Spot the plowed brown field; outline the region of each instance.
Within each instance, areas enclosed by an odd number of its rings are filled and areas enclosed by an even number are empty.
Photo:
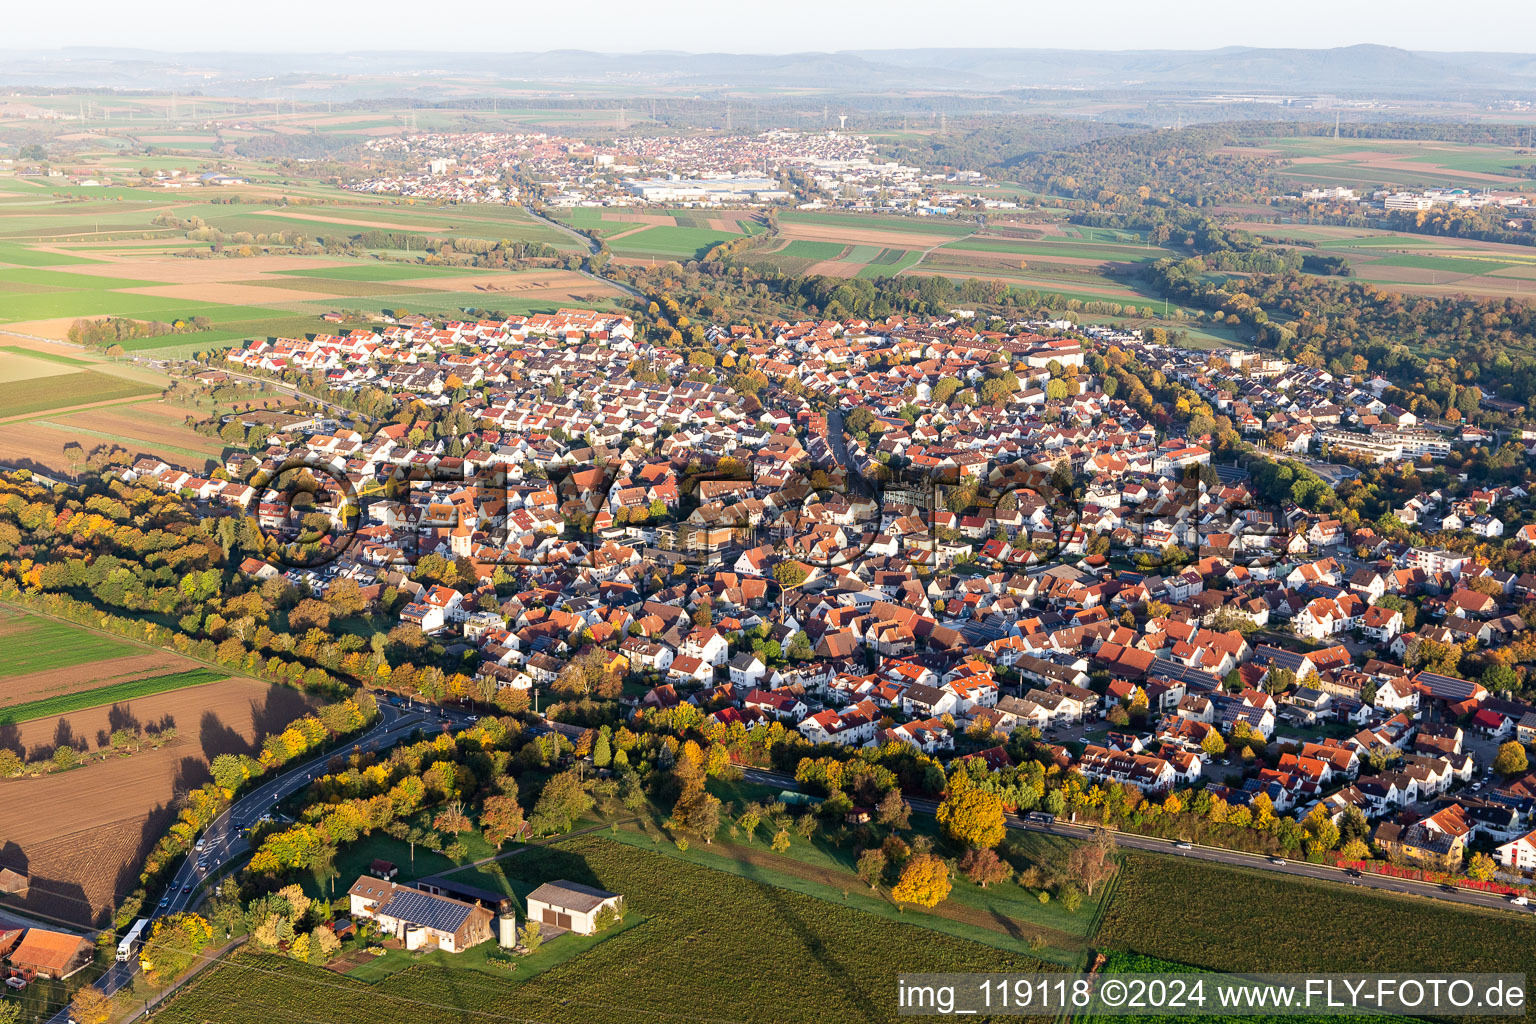
[[[136,722],[141,726],[173,723],[178,735],[163,747],[94,763],[72,771],[0,781],[0,865],[28,873],[32,885],[18,907],[85,925],[101,922],[116,901],[137,887],[140,861],[173,819],[184,794],[208,781],[207,763],[220,752],[253,753],[267,734],[279,730],[310,708],[309,698],[297,691],[247,679],[230,679],[31,722],[18,727],[20,742],[30,745],[50,742],[62,733],[83,739],[93,747],[100,732]]]

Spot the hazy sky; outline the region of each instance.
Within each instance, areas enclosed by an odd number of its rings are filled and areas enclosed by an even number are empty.
[[[1294,0],[1284,3],[1141,0],[968,0],[958,3],[909,0],[461,0],[443,4],[410,0],[280,0],[226,5],[171,0],[146,6],[113,0],[73,0],[69,4],[17,3],[6,5],[0,49],[47,48],[74,45],[142,47],[164,50],[277,50],[295,52],[388,49],[523,51],[575,48],[622,52],[663,49],[694,51],[767,52],[937,46],[992,46],[1099,49],[1201,49],[1232,45],[1323,47],[1370,43],[1434,50],[1536,50],[1536,5],[1530,0],[1487,0],[1470,8],[1464,21],[1443,3],[1426,0]]]

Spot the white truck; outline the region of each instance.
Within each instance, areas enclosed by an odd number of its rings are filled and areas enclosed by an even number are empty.
[[[120,941],[116,951],[116,961],[125,962],[129,960],[142,944],[144,933],[149,923],[149,919],[138,919]]]

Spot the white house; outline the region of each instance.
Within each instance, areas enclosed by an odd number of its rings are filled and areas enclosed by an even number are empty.
[[[493,913],[489,909],[371,876],[360,876],[348,891],[350,912],[353,919],[373,919],[383,934],[400,938],[407,950],[438,949],[453,954],[492,938]]]
[[[1495,855],[1498,862],[1507,867],[1523,871],[1536,871],[1536,831],[1532,831],[1518,838],[1500,845],[1496,849]]]
[[[548,926],[558,927],[582,935],[592,935],[597,931],[596,918],[604,908],[610,908],[617,912],[621,911],[623,900],[621,895],[565,880],[543,883],[526,897],[527,919]]]

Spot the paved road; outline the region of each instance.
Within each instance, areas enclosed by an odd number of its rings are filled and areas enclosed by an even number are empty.
[[[532,217],[573,238],[595,255],[601,251],[601,244],[590,237],[575,230],[564,224],[541,213],[530,205],[522,208]],[[634,288],[624,284],[590,272],[583,268],[576,271],[589,279],[614,287],[643,302],[649,302],[648,297]]]
[[[419,729],[430,731],[445,724],[459,728],[469,723],[467,712],[418,704],[403,708],[379,699],[380,720],[372,729],[341,747],[329,751],[267,781],[241,797],[215,819],[201,835],[201,852],[190,853],[168,884],[161,904],[147,915],[152,920],[191,908],[206,894],[197,887],[253,851],[245,830],[287,797],[308,785],[332,757],[386,750]],[[117,962],[93,984],[109,996],[128,985],[139,969],[137,956],[125,962]],[[47,1024],[67,1024],[69,1017],[67,1006],[48,1019]]]
[[[1365,873],[1354,879],[1342,869],[1327,865],[1290,861],[1278,863],[1265,856],[1193,844],[1186,850],[1178,849],[1172,841],[1112,830],[1119,846],[1165,855],[1186,857],[1234,866],[1263,870],[1350,885],[1442,899],[1447,901],[1523,914],[1532,913],[1529,908],[1515,906],[1497,894],[1462,888],[1443,888],[1437,884]],[[1006,822],[1009,828],[1087,839],[1094,834],[1096,827],[1072,824],[1061,820],[1049,825],[1027,820],[1017,815],[1007,815]],[[799,788],[792,776],[759,769],[744,769],[747,780],[792,790]],[[914,810],[932,814],[938,809],[938,801],[909,797],[908,802]]]

